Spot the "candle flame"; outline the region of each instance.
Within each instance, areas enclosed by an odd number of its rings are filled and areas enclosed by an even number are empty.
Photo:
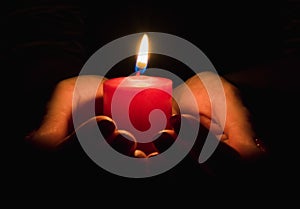
[[[144,34],[140,45],[138,54],[136,64],[135,71],[139,73],[139,72],[144,73],[146,69],[148,61],[148,56],[149,42],[147,34]]]

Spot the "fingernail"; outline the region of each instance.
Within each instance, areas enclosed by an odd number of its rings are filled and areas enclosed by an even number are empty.
[[[174,130],[169,130],[165,129],[167,130],[163,130],[158,133],[159,136],[153,141],[153,143],[157,149],[159,153],[161,153],[165,151],[173,144],[177,137],[177,135]]]
[[[136,150],[137,144],[136,140],[133,135],[129,132],[124,130],[117,130],[117,132],[116,130],[111,138],[110,136],[109,143],[116,151],[117,151],[125,155],[130,156],[134,156],[134,151]]]
[[[145,153],[143,151],[139,150],[135,150],[134,153],[134,157],[139,158],[146,158],[147,157]]]
[[[159,154],[159,152],[152,152],[154,153],[150,153],[147,157],[148,158],[153,157]]]
[[[98,126],[104,138],[108,138],[116,129],[116,125],[115,123],[110,117],[101,115],[102,116],[97,116],[96,118]]]

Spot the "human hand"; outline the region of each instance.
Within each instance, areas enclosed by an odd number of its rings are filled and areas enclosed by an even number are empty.
[[[143,151],[137,149],[137,141],[132,134],[125,130],[119,130],[113,120],[103,114],[103,82],[108,79],[104,77],[92,75],[74,77],[60,81],[55,88],[49,101],[46,108],[46,112],[40,125],[37,129],[33,131],[25,137],[27,141],[39,148],[53,150],[65,145],[75,136],[76,131],[80,129],[89,132],[89,128],[94,128],[91,121],[96,120],[99,128],[107,142],[118,151],[126,155],[133,155],[138,158],[143,157],[150,157],[157,154],[157,148],[151,143],[147,143],[146,147],[143,145]],[[162,133],[158,133],[169,142],[171,137],[173,139],[173,133],[168,131],[162,131]],[[93,107],[95,104],[95,114],[88,108]],[[76,125],[73,120],[74,116],[76,119]],[[131,140],[126,140],[126,138],[131,138]]]
[[[214,109],[216,118],[211,118],[211,100],[203,83],[196,74],[185,82],[192,92],[197,102],[198,110],[193,110],[182,86],[178,86],[173,92],[179,96],[180,112],[185,113],[199,114],[201,124],[208,128],[212,125],[213,130],[220,139],[239,153],[243,158],[250,158],[258,156],[262,154],[263,150],[258,147],[254,140],[256,136],[251,123],[249,110],[244,106],[240,97],[238,89],[226,80],[213,73],[206,72],[199,75],[203,79],[212,81],[220,78],[223,86],[226,100],[226,119],[223,133],[217,132],[221,128],[218,122],[218,117],[223,113],[216,108]],[[94,108],[97,110],[96,115],[101,115],[103,94],[102,83],[107,79],[100,76],[81,76],[81,83],[85,86],[84,91],[80,91],[80,95],[74,96],[74,89],[78,77],[70,78],[62,81],[57,85],[47,106],[47,110],[40,127],[26,137],[29,141],[41,147],[54,148],[65,142],[74,130],[72,119],[72,108],[75,108],[75,111],[83,108],[88,103],[96,99],[98,107]],[[215,91],[214,98],[223,98],[219,95],[223,93]],[[84,122],[89,119],[87,116],[80,119]],[[93,90],[98,86],[96,97]],[[174,106],[174,113],[179,112]]]
[[[75,108],[73,112],[80,109],[84,108],[85,105],[92,101],[96,103],[95,113],[100,115],[102,110],[102,95],[103,97],[102,82],[107,79],[101,76],[89,75],[80,76],[81,82],[85,86],[81,91],[77,91],[77,96],[74,95],[76,82],[79,77],[74,77],[60,81],[56,86],[48,103],[46,109],[46,113],[43,118],[42,122],[38,128],[26,136],[26,140],[35,145],[42,148],[51,149],[55,148],[68,139],[68,137],[74,130],[72,119],[72,108]],[[86,117],[81,118],[82,122],[89,119]],[[94,90],[97,89],[96,96]]]
[[[266,149],[256,136],[251,120],[251,116],[249,111],[241,99],[239,90],[232,84],[224,78],[217,75],[217,74],[210,72],[202,72],[188,79],[185,84],[180,85],[174,90],[174,94],[178,95],[178,100],[177,102],[181,109],[174,110],[180,113],[187,113],[192,115],[199,114],[200,122],[205,128],[210,129],[217,137],[219,139],[238,152],[243,159],[250,160],[256,159],[266,153]],[[193,106],[190,98],[186,91],[186,87],[189,88],[196,101],[198,107]],[[218,87],[218,81],[220,81],[221,85]],[[221,104],[225,104],[223,108]],[[207,87],[211,90],[209,92]],[[214,116],[212,119],[212,112]]]

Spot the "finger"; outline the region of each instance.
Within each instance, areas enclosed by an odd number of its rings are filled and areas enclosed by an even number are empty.
[[[43,118],[43,120],[39,128],[34,131],[27,139],[31,142],[40,147],[47,148],[53,148],[60,144],[65,137],[73,130],[72,120],[72,109],[74,88],[76,83],[77,77],[73,77],[62,81],[58,83],[47,105],[46,109],[46,113]],[[87,83],[95,83],[103,78],[102,77],[94,76],[86,76]],[[78,104],[83,101],[84,102],[96,96],[92,95],[89,95],[88,92],[83,96],[78,98],[79,101],[75,104]],[[97,93],[97,97],[101,97],[102,92],[100,87]]]
[[[103,111],[103,83],[106,79],[101,76],[90,75],[81,76],[76,78],[76,84],[74,84],[75,90],[73,86],[73,118],[74,126],[80,126],[84,122],[92,117],[96,115],[101,115]]]
[[[182,108],[179,110],[183,113],[199,114],[201,124],[211,131],[221,140],[222,140],[240,153],[242,157],[248,157],[257,155],[259,151],[254,142],[255,134],[250,120],[250,116],[249,112],[242,102],[238,89],[228,81],[214,73],[208,72],[202,72],[192,77],[186,81],[186,84],[193,95],[197,102],[197,106],[196,108],[192,105],[191,100],[186,93],[186,89],[183,85],[175,89],[175,93],[179,95],[178,105]]]

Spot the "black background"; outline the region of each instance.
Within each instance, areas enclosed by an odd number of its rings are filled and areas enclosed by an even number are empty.
[[[296,174],[294,170],[297,166],[298,115],[299,102],[296,101],[299,94],[298,70],[299,64],[299,1],[249,1],[233,2],[221,1],[179,2],[166,3],[149,1],[145,2],[113,2],[63,1],[13,1],[3,8],[4,19],[2,58],[9,63],[11,71],[22,76],[21,91],[23,95],[21,125],[13,125],[17,136],[9,139],[14,141],[14,158],[8,156],[9,164],[8,173],[11,178],[10,187],[14,194],[17,190],[22,195],[26,194],[28,188],[33,188],[35,195],[43,197],[43,193],[53,190],[58,193],[50,193],[64,199],[63,194],[73,191],[81,196],[85,191],[96,190],[96,194],[107,193],[109,188],[114,199],[127,193],[134,195],[154,190],[153,199],[159,190],[164,194],[171,192],[202,188],[201,193],[214,194],[208,190],[220,185],[226,185],[217,188],[222,190],[234,185],[237,190],[247,190],[252,186],[262,194],[265,188],[275,188],[296,183],[291,181]],[[270,149],[270,159],[257,167],[246,176],[232,175],[230,166],[224,169],[217,178],[205,173],[195,165],[189,161],[160,176],[148,179],[128,179],[112,175],[95,165],[78,146],[64,152],[52,153],[37,150],[23,142],[24,137],[40,123],[45,110],[45,106],[57,82],[66,78],[77,75],[88,58],[103,45],[117,38],[133,33],[147,31],[170,33],[181,37],[196,45],[211,61],[219,73],[241,89],[243,97],[253,116],[257,131]],[[165,68],[183,69],[182,72],[189,72],[183,64],[165,57],[159,57],[151,60],[150,66]],[[125,62],[119,64],[116,68],[128,69],[129,74],[132,69]],[[182,78],[188,78],[191,73],[182,73]],[[116,76],[115,71],[110,76]]]

